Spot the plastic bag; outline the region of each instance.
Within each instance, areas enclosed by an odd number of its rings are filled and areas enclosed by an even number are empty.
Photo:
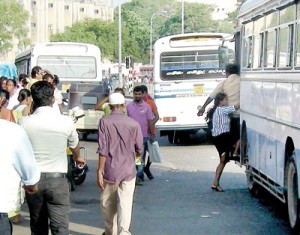
[[[159,145],[157,141],[154,141],[152,144],[149,140],[148,143],[148,149],[149,155],[151,162],[162,163],[162,158],[160,153],[160,149]]]

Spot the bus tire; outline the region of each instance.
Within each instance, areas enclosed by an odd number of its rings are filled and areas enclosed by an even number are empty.
[[[288,162],[287,173],[287,203],[289,219],[290,225],[293,232],[295,233],[299,231],[299,222],[300,224],[299,215],[299,211],[298,186],[297,169],[295,163],[293,159]]]
[[[256,196],[258,192],[258,186],[256,182],[254,180],[252,172],[252,167],[248,166],[247,167],[246,175],[247,179],[247,183],[248,189],[251,194],[251,195]]]

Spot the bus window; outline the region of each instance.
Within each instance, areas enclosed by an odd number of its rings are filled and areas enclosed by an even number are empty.
[[[265,58],[264,56],[265,64],[264,62],[265,67],[271,68],[275,67],[275,62],[276,62],[275,58],[276,52],[276,40],[277,30],[272,31],[266,32],[266,49]]]
[[[161,54],[161,62],[160,66],[161,70],[161,79],[165,80],[196,79],[211,78],[219,77],[222,72],[220,68],[219,61],[219,52],[217,47],[215,50],[211,50],[195,51],[165,52]]]
[[[295,56],[295,66],[299,67],[300,65],[300,24],[297,24],[297,41],[295,51],[296,55]]]
[[[288,45],[289,31],[288,27],[284,27],[286,28],[280,28],[279,46],[278,63],[279,61],[278,66],[281,67],[287,67],[288,65]]]
[[[86,78],[92,79],[97,77],[96,70],[96,60],[94,57],[68,56],[58,56],[46,55],[42,55],[37,58],[38,63],[41,67],[46,69],[50,71],[55,74],[59,74],[67,80],[70,79],[70,80],[75,77]]]

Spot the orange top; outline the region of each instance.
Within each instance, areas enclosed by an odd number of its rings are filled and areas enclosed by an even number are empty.
[[[145,101],[151,108],[152,113],[153,113],[157,111],[157,107],[155,103],[152,99],[147,98]],[[151,130],[152,128],[152,133],[155,134],[156,134],[156,130],[155,125],[154,123],[152,127]],[[149,129],[148,131],[150,133],[151,133]]]

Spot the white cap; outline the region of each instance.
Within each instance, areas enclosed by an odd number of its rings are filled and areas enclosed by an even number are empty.
[[[110,95],[109,98],[109,104],[114,105],[121,104],[125,104],[125,100],[124,96],[120,93],[114,93]]]

